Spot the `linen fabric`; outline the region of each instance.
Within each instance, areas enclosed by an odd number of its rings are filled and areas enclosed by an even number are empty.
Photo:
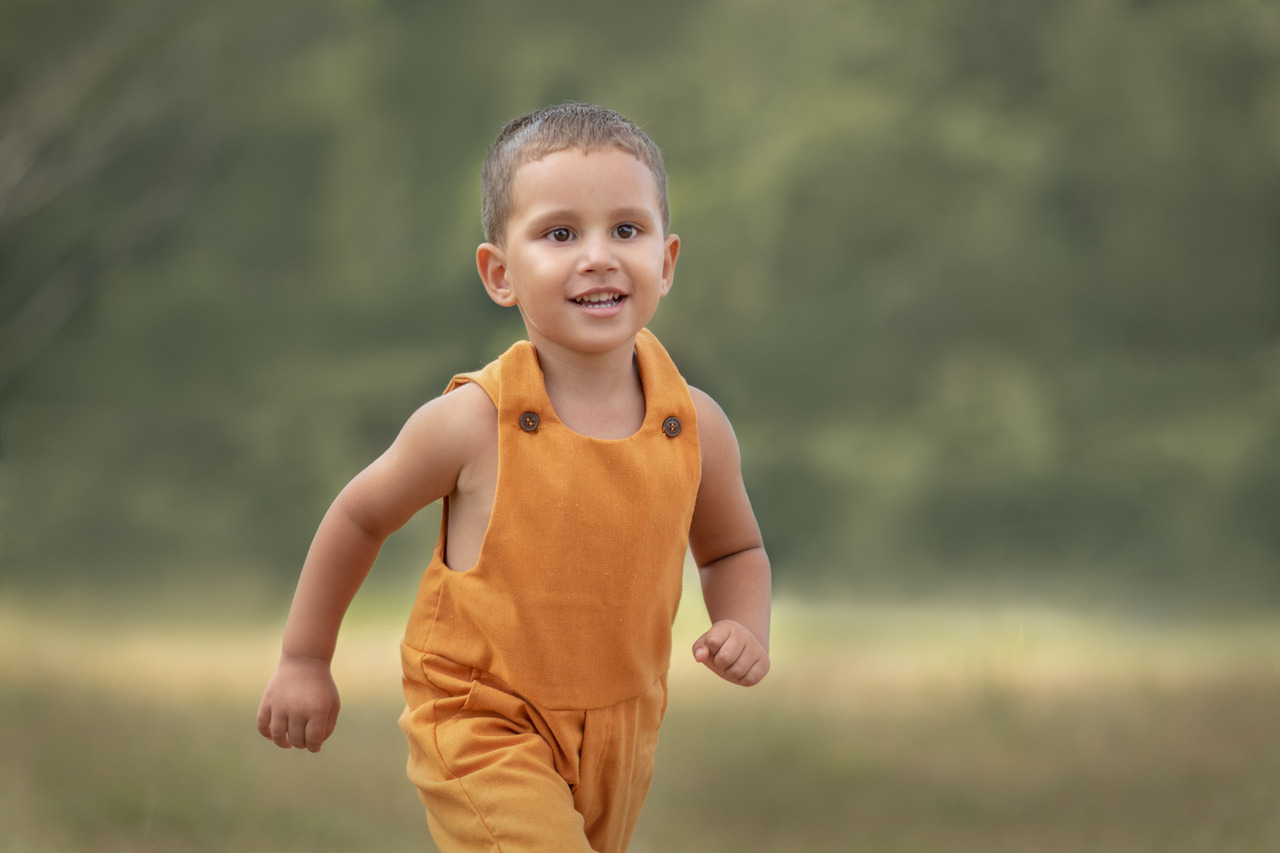
[[[407,772],[426,807],[428,828],[442,853],[497,851],[504,853],[625,853],[650,785],[659,729],[668,701],[665,675],[641,695],[606,708],[580,711],[538,709],[490,674],[417,652],[402,646],[407,706],[400,722],[411,746]]]
[[[602,440],[575,433],[558,420],[547,396],[534,346],[520,341],[484,370],[455,377],[445,393],[469,381],[481,385],[498,409],[499,454],[495,503],[475,567],[454,572],[445,563],[448,502],[430,565],[425,571],[404,639],[409,647],[490,673],[544,709],[603,708],[646,691],[669,669],[672,625],[680,597],[683,564],[701,471],[696,417],[689,389],[662,345],[644,329],[636,339],[636,359],[647,407],[642,427],[628,439]],[[678,435],[663,427],[673,417],[679,422]]]
[[[652,778],[654,749],[666,705],[672,626],[680,596],[684,556],[700,477],[697,420],[688,387],[657,338],[643,329],[636,339],[636,364],[645,397],[645,420],[636,434],[621,440],[596,439],[576,433],[559,421],[548,397],[534,346],[521,341],[481,371],[455,376],[446,393],[469,381],[479,385],[496,405],[498,421],[498,473],[493,509],[475,567],[455,573],[447,565],[448,501],[434,553],[423,577],[401,648],[407,706],[400,721],[410,744],[408,774],[425,803],[432,836],[443,851],[625,852]]]

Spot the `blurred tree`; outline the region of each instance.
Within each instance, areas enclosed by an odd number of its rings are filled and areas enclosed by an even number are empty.
[[[453,372],[478,366],[521,333],[518,319],[489,305],[475,282],[476,169],[493,132],[510,116],[563,98],[598,100],[637,118],[668,151],[676,229],[685,239],[677,287],[654,323],[692,380],[720,399],[738,428],[750,485],[784,586],[946,585],[979,577],[1013,584],[1107,583],[1251,597],[1280,597],[1273,510],[1280,489],[1277,333],[1280,328],[1280,8],[1251,0],[1026,4],[1007,0],[657,3],[640,16],[587,1],[538,6],[501,0],[451,6],[373,0],[281,3],[16,0],[0,10],[0,454],[5,574],[192,571],[237,566],[290,579],[326,501]]]

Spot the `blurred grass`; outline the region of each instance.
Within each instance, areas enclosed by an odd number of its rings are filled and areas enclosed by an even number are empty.
[[[1280,618],[1162,621],[1019,606],[877,606],[784,599],[776,610],[773,672],[761,687],[745,691],[719,682],[689,662],[684,651],[699,631],[694,593],[678,621],[671,705],[660,748],[658,774],[633,845],[633,851],[1273,851],[1280,848],[1280,738]],[[335,665],[345,701],[337,735],[318,756],[280,751],[260,739],[252,724],[258,696],[275,658],[281,614],[246,612],[231,595],[93,608],[85,601],[9,596],[0,606],[0,843],[2,851],[390,851],[431,849],[416,795],[403,778],[404,745],[395,721],[401,707],[395,655],[404,605],[376,592],[356,600]]]

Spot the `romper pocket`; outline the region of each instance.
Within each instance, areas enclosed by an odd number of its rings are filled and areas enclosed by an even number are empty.
[[[470,667],[433,654],[424,653],[401,643],[403,685],[408,712],[412,713],[429,705],[437,706],[432,716],[437,720],[449,717],[458,712],[465,704],[478,677],[478,671]]]
[[[479,671],[473,668],[434,654],[422,654],[419,665],[423,679],[443,694],[442,698],[464,696],[468,694],[478,677]]]
[[[477,681],[478,671],[437,655],[427,654],[402,644],[403,682],[407,706],[400,719],[400,726],[408,738],[410,750],[409,777],[421,790],[432,784],[456,778],[449,748],[440,742],[447,739],[446,732],[465,717],[464,709],[470,700]]]

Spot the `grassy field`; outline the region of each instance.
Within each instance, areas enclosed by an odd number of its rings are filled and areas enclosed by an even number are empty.
[[[684,650],[698,633],[696,618],[682,614],[657,776],[633,851],[873,851],[877,853],[1034,851],[1272,853],[1280,848],[1280,619],[1157,622],[1029,607],[863,606],[783,600],[776,610],[773,674],[749,691],[722,684],[686,660]],[[404,780],[396,647],[403,610],[374,596],[359,601],[348,620],[336,666],[345,706],[336,736],[319,755],[279,751],[255,734],[252,716],[278,647],[279,617],[201,602],[204,619],[181,619],[171,607],[136,607],[104,616],[81,604],[10,598],[0,603],[0,852],[125,851],[420,851],[432,848],[415,793]]]

